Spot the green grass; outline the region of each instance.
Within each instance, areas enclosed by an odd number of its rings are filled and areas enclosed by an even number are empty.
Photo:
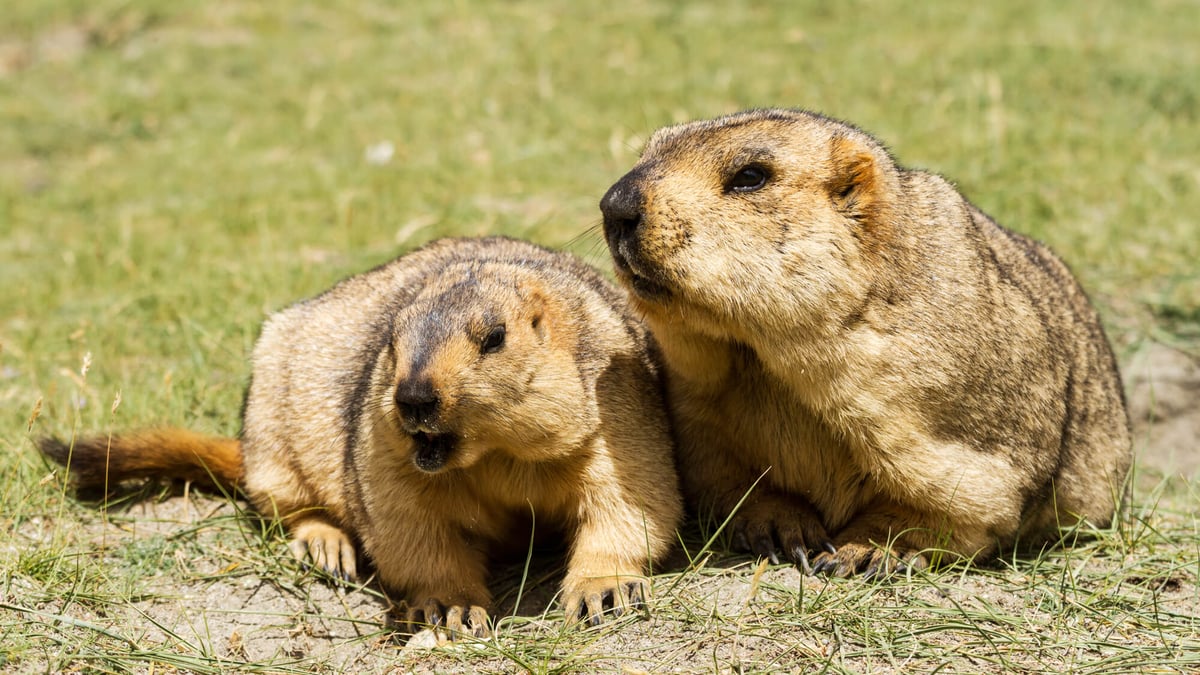
[[[574,250],[602,267],[608,264],[596,227],[599,197],[633,162],[646,135],[663,124],[756,106],[804,106],[855,122],[886,141],[903,163],[942,172],[1000,222],[1045,240],[1069,261],[1098,304],[1123,359],[1151,340],[1200,354],[1200,6],[1190,2],[1013,2],[997,4],[845,2],[685,3],[619,0],[604,3],[328,2],[153,0],[25,0],[0,6],[0,669],[17,671],[189,669],[289,671],[402,668],[780,670],[1163,670],[1199,668],[1197,486],[1179,479],[1139,484],[1127,524],[1085,545],[982,570],[955,568],[887,586],[801,581],[790,569],[766,570],[748,601],[755,569],[743,560],[715,558],[677,581],[678,567],[658,579],[652,617],[584,633],[560,631],[547,594],[528,596],[495,645],[412,659],[378,630],[378,599],[365,590],[338,595],[287,560],[279,533],[220,500],[167,493],[107,511],[73,501],[33,450],[30,435],[114,430],[165,422],[234,434],[250,349],[264,315],[440,234],[504,233]],[[381,166],[364,160],[369,145],[392,143],[393,158]],[[244,608],[216,602],[246,596]]]

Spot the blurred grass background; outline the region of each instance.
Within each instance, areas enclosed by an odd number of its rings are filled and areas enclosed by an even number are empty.
[[[602,3],[137,1],[27,0],[0,8],[0,392],[8,444],[20,445],[20,429],[39,395],[51,420],[65,419],[62,369],[77,370],[83,353],[94,353],[86,426],[105,421],[116,389],[123,391],[122,424],[169,420],[233,431],[249,347],[264,314],[439,234],[505,233],[577,250],[599,265],[608,264],[596,233],[598,197],[633,161],[647,133],[664,124],[756,106],[804,106],[855,122],[886,141],[903,163],[941,172],[1002,223],[1047,241],[1076,268],[1123,345],[1162,329],[1187,336],[1200,321],[1200,60],[1200,6],[1193,2],[1006,2],[984,8],[960,3],[796,2],[727,4],[624,1]],[[366,162],[366,150],[383,143],[395,149],[386,164]]]
[[[0,505],[17,520],[57,495],[36,485],[46,471],[28,443],[29,434],[105,430],[167,422],[215,432],[236,433],[249,351],[264,315],[438,235],[504,233],[574,250],[602,267],[609,263],[597,231],[599,197],[634,161],[645,137],[660,125],[758,106],[803,106],[856,123],[886,141],[902,163],[943,173],[1002,224],[1047,241],[1072,265],[1098,304],[1123,356],[1147,338],[1198,349],[1200,327],[1200,3],[1179,0],[968,3],[796,2],[725,3],[612,0],[603,3],[446,1],[22,0],[0,6],[0,469]]]

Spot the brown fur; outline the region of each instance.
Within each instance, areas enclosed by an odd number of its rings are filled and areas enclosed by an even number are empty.
[[[733,522],[736,544],[775,558],[778,550],[807,568],[807,549],[823,549],[815,570],[841,575],[885,575],[893,565],[921,565],[932,548],[967,557],[992,553],[1000,546],[1047,541],[1082,519],[1101,527],[1110,522],[1121,499],[1132,453],[1128,421],[1115,361],[1094,310],[1064,264],[1043,245],[1002,228],[937,175],[901,168],[875,139],[851,126],[806,111],[760,110],[661,129],[651,138],[638,164],[609,190],[601,203],[606,235],[619,279],[632,290],[664,352],[686,496],[692,504],[723,519],[762,475]]]
[[[572,545],[562,594],[569,621],[582,614],[597,622],[608,605],[617,613],[642,601],[646,567],[667,552],[682,509],[672,462],[672,441],[651,341],[614,287],[577,259],[515,240],[494,238],[438,241],[271,316],[255,348],[241,441],[244,473],[232,439],[208,439],[177,430],[136,434],[76,443],[72,461],[74,476],[89,482],[155,474],[197,477],[211,472],[222,482],[241,486],[259,512],[282,519],[293,536],[293,550],[336,575],[356,576],[356,542],[374,565],[385,591],[405,601],[404,618],[482,635],[487,631],[488,574],[496,554],[529,543],[531,520],[539,531],[564,531]],[[63,444],[49,439],[42,448],[57,461],[66,462]]]

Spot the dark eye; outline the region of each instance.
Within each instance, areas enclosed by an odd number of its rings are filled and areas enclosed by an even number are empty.
[[[726,190],[734,192],[753,192],[763,187],[766,183],[769,177],[769,173],[764,167],[757,165],[749,165],[740,169],[730,178],[726,184]]]
[[[506,336],[505,326],[501,325],[492,328],[488,333],[481,344],[481,352],[487,354],[496,352],[503,347]]]

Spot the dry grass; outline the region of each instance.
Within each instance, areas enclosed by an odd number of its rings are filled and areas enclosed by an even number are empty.
[[[404,648],[379,622],[386,603],[370,588],[339,589],[294,565],[276,528],[239,512],[237,502],[175,491],[135,492],[127,502],[102,510],[70,503],[61,517],[31,517],[14,529],[15,560],[7,573],[0,622],[12,667],[22,670],[83,670],[107,672],[169,668],[200,672],[261,669],[271,672],[462,670],[490,672],[695,671],[931,672],[936,670],[1006,672],[1169,672],[1200,668],[1200,602],[1195,581],[1200,573],[1200,531],[1194,513],[1137,505],[1116,528],[1088,534],[1086,542],[984,567],[954,566],[878,584],[804,577],[794,569],[719,553],[680,554],[668,571],[657,576],[648,613],[589,630],[563,629],[560,610],[550,602],[558,571],[554,555],[535,555],[529,569],[529,588],[520,587],[526,568],[517,560],[499,574],[496,636],[487,642],[445,647],[432,652]],[[690,529],[684,549],[698,552],[704,542]],[[1198,497],[1194,486],[1178,498],[1185,503]]]

